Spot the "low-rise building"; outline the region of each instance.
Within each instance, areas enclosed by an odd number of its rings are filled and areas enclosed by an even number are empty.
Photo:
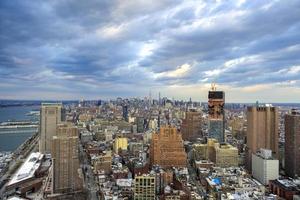
[[[269,184],[269,181],[277,179],[279,176],[279,160],[275,159],[272,158],[272,151],[267,149],[260,149],[256,154],[252,154],[252,173],[253,177],[259,181],[261,183],[265,185]]]
[[[277,180],[273,180],[269,181],[269,188],[270,192],[278,196],[287,200],[292,200],[298,196],[296,195],[300,195],[300,181],[285,179],[275,179]]]
[[[136,176],[135,178],[134,189],[134,200],[154,200],[156,196],[155,193],[155,176],[151,175],[144,175],[140,176]]]

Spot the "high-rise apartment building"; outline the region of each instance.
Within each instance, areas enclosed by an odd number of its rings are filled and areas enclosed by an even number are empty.
[[[141,176],[137,176],[135,177],[134,190],[134,200],[154,200],[155,198],[155,176],[151,175],[143,175]]]
[[[56,132],[57,124],[61,123],[62,119],[62,104],[60,103],[42,103],[40,111],[40,133],[39,150],[41,153],[46,154],[51,152],[51,143],[52,139],[56,134]]]
[[[273,157],[278,158],[278,110],[276,107],[266,106],[253,106],[247,108],[247,138],[246,161],[246,168],[251,172],[252,163],[251,165],[252,158],[252,154],[255,154],[260,148],[269,149],[272,151]]]
[[[285,118],[285,171],[288,176],[292,177],[296,177],[296,176],[300,177],[300,112],[295,111],[297,110],[292,110],[292,112],[291,113],[286,115]]]
[[[152,139],[150,149],[150,160],[152,165],[160,165],[160,166],[165,168],[176,167],[185,167],[187,163],[187,156],[183,145],[183,141],[180,133],[178,133],[176,128],[167,126],[165,127],[161,127],[159,133],[155,133],[152,135]]]
[[[190,109],[190,110],[186,112],[185,120],[184,118],[181,127],[181,131],[183,140],[194,140],[201,136],[201,113],[197,111],[194,109]]]
[[[78,150],[79,146],[78,141],[79,143],[78,134],[78,128],[74,126],[67,124],[59,124],[57,127],[57,135],[53,136],[52,145],[52,153],[51,151],[52,157],[52,187],[53,193],[69,193],[81,190],[82,186],[82,181],[79,177],[79,173],[80,169],[79,160]]]
[[[225,93],[222,91],[216,91],[216,88],[214,84],[212,84],[212,87],[208,95],[208,112],[209,116],[208,131],[208,137],[217,139],[220,143],[225,141],[225,135],[224,137],[225,131],[225,123],[224,125],[225,119],[224,107],[225,103]]]

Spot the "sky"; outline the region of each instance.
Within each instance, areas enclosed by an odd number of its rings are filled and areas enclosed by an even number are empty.
[[[158,91],[163,96],[177,99],[206,101],[211,82],[217,83],[217,89],[225,91],[227,102],[296,102],[300,102],[300,0],[273,1],[263,0],[208,0],[204,1],[152,0],[91,0],[87,1],[57,0],[46,1],[42,0],[0,0],[0,99],[53,99],[58,100],[81,99],[108,99],[118,97],[145,97],[151,92],[153,98],[158,98]]]

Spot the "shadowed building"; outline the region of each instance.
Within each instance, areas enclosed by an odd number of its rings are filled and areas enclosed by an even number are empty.
[[[181,131],[183,140],[189,140],[191,141],[196,139],[199,137],[201,137],[201,113],[193,109],[190,109],[190,110],[186,112],[186,116],[182,123],[181,127]]]
[[[288,176],[293,177],[300,176],[300,113],[295,110],[292,110],[291,114],[287,114],[285,117],[285,171]]]
[[[52,142],[52,169],[53,176],[52,181],[52,187],[53,193],[70,193],[81,190],[82,186],[82,181],[79,177],[80,168],[79,163],[78,147],[79,149],[78,142],[78,131],[77,127],[66,124],[59,124],[57,128],[57,136],[54,136]]]
[[[215,84],[212,84],[212,87],[208,95],[208,112],[209,116],[208,121],[208,137],[210,138],[214,138],[218,140],[219,143],[224,142],[225,127],[224,120],[225,115],[224,111],[225,97],[225,93],[222,91],[216,91],[216,89]]]
[[[252,154],[255,154],[258,150],[262,148],[271,150],[274,157],[278,159],[278,109],[274,107],[267,106],[261,107],[263,106],[253,106],[247,108],[247,138],[246,161],[246,167],[250,172],[252,169]]]
[[[183,142],[181,135],[181,134],[178,133],[176,128],[165,126],[167,127],[161,127],[160,129],[160,133],[156,133],[152,135],[152,139],[150,149],[150,156],[151,164],[154,165],[160,165],[160,166],[165,168],[176,167],[186,167],[187,161],[187,157],[186,153],[184,149]]]
[[[41,153],[46,154],[51,152],[51,145],[52,137],[56,135],[56,130],[57,124],[59,124],[62,120],[62,104],[60,103],[42,103],[40,111],[40,133],[39,150]]]

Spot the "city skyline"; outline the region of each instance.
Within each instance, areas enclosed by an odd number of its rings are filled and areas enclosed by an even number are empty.
[[[191,99],[198,101],[206,102],[211,82],[217,82],[217,90],[226,91],[226,102],[253,103],[257,101],[269,103],[300,103],[300,61],[298,57],[300,50],[300,2],[292,0],[286,1],[217,1],[213,2],[197,1],[91,1],[87,2],[71,1],[43,1],[39,2],[21,1],[0,1],[0,93],[1,99],[73,100],[78,99],[110,99],[118,97],[147,96],[151,90],[153,98],[157,99],[159,91],[163,96],[183,100]]]

